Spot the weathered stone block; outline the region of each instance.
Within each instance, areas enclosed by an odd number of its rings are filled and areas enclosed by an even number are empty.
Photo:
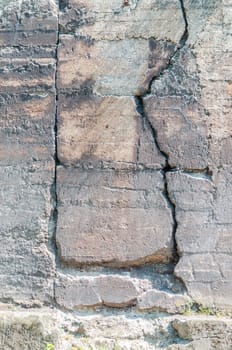
[[[168,62],[175,49],[175,45],[171,43],[157,41],[153,39],[148,40],[140,39],[129,39],[113,41],[94,41],[89,43],[81,39],[76,38],[70,35],[61,35],[58,51],[59,66],[58,71],[58,86],[60,90],[67,89],[73,89],[81,91],[87,84],[92,89],[94,93],[107,96],[112,95],[120,96],[137,95],[143,94],[148,88],[149,83],[152,77],[159,74]]]
[[[144,123],[136,109],[136,105],[133,97],[108,97],[86,96],[72,94],[68,95],[60,95],[59,99],[58,120],[58,158],[62,164],[75,164],[87,162],[98,164],[102,162],[109,162],[115,166],[128,167],[129,163],[135,163],[144,164],[149,167],[161,168],[164,162],[163,157],[159,153],[153,139],[152,134],[148,127]]]
[[[58,7],[55,0],[40,0],[42,1],[24,0],[20,1],[14,0],[2,1],[0,5],[0,46],[14,46],[21,45],[25,46],[46,45],[55,45],[57,39],[58,17]]]
[[[1,103],[0,110],[2,117],[0,117],[0,132],[1,140],[0,151],[1,165],[23,164],[28,166],[28,171],[31,177],[34,170],[29,170],[31,167],[38,170],[36,171],[41,173],[42,167],[45,172],[51,172],[50,177],[54,169],[54,164],[53,157],[55,146],[53,126],[55,121],[55,97],[54,93],[43,90],[39,91],[30,90],[19,94],[1,94],[0,99]],[[44,175],[44,182],[51,180]],[[22,173],[26,176],[26,169],[22,169]],[[36,161],[40,161],[40,170]]]
[[[55,112],[55,93],[51,91],[54,87],[54,61],[50,59],[52,73],[50,77],[45,78],[46,74],[42,73],[44,81],[48,79],[51,90],[46,90],[38,78],[39,66],[32,64],[32,71],[26,66],[21,65],[22,71],[13,65],[12,76],[3,70],[4,80],[7,84],[2,89],[7,91],[0,95],[1,104],[0,133],[1,138],[0,145],[0,183],[1,187],[0,198],[0,239],[1,243],[0,254],[0,281],[1,289],[0,298],[4,300],[9,299],[28,306],[33,305],[39,305],[43,302],[50,302],[53,297],[53,280],[55,273],[55,263],[50,241],[53,234],[52,223],[53,204],[52,192],[55,170],[54,158],[55,146],[54,134]],[[21,83],[27,81],[25,85]],[[20,76],[22,79],[19,83]]]
[[[183,313],[186,309],[190,301],[190,298],[186,296],[182,295],[174,294],[170,294],[166,292],[153,289],[142,294],[138,299],[138,309],[143,311],[148,310],[153,310],[170,313],[171,314],[179,313]]]
[[[178,204],[178,210],[188,211],[195,212],[209,212],[213,210],[214,202],[215,188],[213,183],[207,173],[193,172],[188,172],[174,171],[167,174],[168,186],[170,195],[174,202],[174,203]]]
[[[46,58],[40,58],[32,60],[28,59],[10,59],[6,60],[4,59],[0,60],[1,67],[0,76],[0,92],[11,93],[27,92],[28,91],[34,89],[41,91],[42,90],[42,94],[46,95],[45,90],[54,89],[55,81],[55,60]]]
[[[230,256],[223,254],[196,254],[189,255],[183,255],[175,270],[176,275],[180,278],[183,279],[192,298],[202,304],[210,307],[215,306],[223,308],[231,309],[231,275],[229,271],[229,266],[231,266],[231,261]]]
[[[89,36],[94,39],[99,40],[119,40],[127,38],[143,38],[147,39],[154,37],[158,39],[166,39],[178,43],[184,31],[184,25],[180,2],[177,0],[154,1],[150,0],[134,0],[126,2],[119,0],[108,1],[106,0],[87,0],[83,1],[75,0],[66,0],[61,3],[60,20],[60,28],[63,33],[75,33],[84,36]]]
[[[214,206],[215,188],[213,183],[207,175],[199,173],[197,174],[194,173],[190,174],[177,171],[178,172],[171,172],[167,174],[169,194],[176,205],[176,217],[178,224],[176,235],[179,253],[186,252],[192,253],[199,252],[210,252],[215,251],[221,230],[221,227],[217,226],[214,220]]]
[[[85,171],[77,169],[67,169],[58,167],[58,211],[57,242],[61,259],[64,263],[73,265],[92,264],[110,264],[114,266],[121,266],[136,265],[146,262],[165,262],[171,258],[173,245],[172,236],[172,215],[165,198],[162,193],[163,189],[163,181],[161,173],[153,171],[139,172],[122,171],[121,173],[116,171]]]
[[[83,307],[105,306],[112,307],[125,307],[130,305],[134,305],[142,287],[148,287],[150,286],[148,281],[138,280],[127,277],[116,275],[100,275],[96,277],[76,277],[60,275],[56,283],[55,290],[56,300],[59,305],[68,309],[75,309]]]
[[[53,284],[52,280],[55,274],[55,265],[53,253],[49,250],[49,242],[52,237],[51,223],[51,216],[52,210],[50,189],[52,185],[54,169],[51,161],[46,168],[43,164],[44,170],[32,165],[15,165],[1,166],[1,188],[0,199],[1,203],[0,218],[1,222],[0,233],[0,283],[1,287],[0,298],[5,300],[9,298],[17,302],[26,305],[38,304],[44,301],[51,301],[53,297]]]
[[[215,184],[217,187],[217,191],[215,203],[216,208],[215,209],[216,217],[216,221],[220,223],[221,224],[228,224],[232,225],[232,203],[231,199],[232,193],[232,173],[231,168],[227,166],[223,169],[219,170],[215,177]]]
[[[208,338],[213,342],[216,340],[220,341],[225,341],[224,346],[230,346],[232,338],[231,337],[231,329],[232,325],[231,321],[214,317],[208,318],[197,317],[193,317],[189,319],[187,318],[178,320],[178,318],[172,322],[172,326],[177,330],[179,336],[183,339],[190,340],[199,340],[203,338]],[[218,343],[219,346],[222,346],[223,344]]]
[[[204,111],[201,105],[199,90],[199,82],[197,77],[196,62],[190,50],[186,49],[178,54],[173,61],[173,70],[167,70],[157,79],[153,82],[152,87],[151,94],[144,98],[145,113],[150,121],[157,135],[157,140],[161,150],[167,155],[170,166],[173,167],[188,169],[203,169],[207,167],[208,144],[206,124],[204,120]]]
[[[214,304],[221,307],[231,307],[230,289],[231,281],[231,276],[229,269],[231,262],[229,257],[230,251],[229,245],[231,232],[229,211],[231,212],[229,203],[231,175],[227,166],[225,169],[221,170],[214,174],[212,178],[203,174],[186,174],[179,172],[172,172],[167,175],[169,193],[176,206],[176,217],[178,224],[176,235],[176,241],[181,258],[175,269],[176,275],[182,279],[186,285],[191,296],[197,301],[211,306]]]

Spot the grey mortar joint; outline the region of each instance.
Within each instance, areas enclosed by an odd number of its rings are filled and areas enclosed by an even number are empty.
[[[184,4],[184,0],[180,0],[180,5],[185,25],[185,28],[183,34],[180,39],[179,44],[174,52],[170,57],[166,66],[159,74],[152,77],[144,94],[139,96],[134,96],[135,101],[137,108],[137,110],[141,118],[142,126],[144,122],[150,130],[155,144],[159,152],[165,160],[165,165],[161,170],[163,175],[164,185],[163,195],[166,200],[167,204],[171,211],[172,215],[173,223],[173,227],[172,234],[174,245],[173,253],[174,261],[177,263],[179,259],[178,249],[178,245],[176,239],[176,234],[178,223],[176,217],[176,206],[171,197],[169,191],[168,186],[167,173],[173,170],[169,162],[169,156],[161,147],[158,141],[157,132],[150,121],[145,111],[144,104],[144,98],[151,94],[151,89],[153,82],[163,75],[165,71],[169,70],[172,66],[172,61],[178,53],[185,46],[188,39],[189,34],[188,29],[188,24],[186,12]],[[139,151],[137,149],[137,154]]]

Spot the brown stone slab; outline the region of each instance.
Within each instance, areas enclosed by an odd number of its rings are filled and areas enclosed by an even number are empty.
[[[60,10],[60,28],[63,33],[80,33],[86,36],[90,36],[95,39],[100,40],[106,39],[111,40],[119,40],[127,38],[143,38],[148,39],[152,37],[159,39],[166,39],[175,43],[179,41],[184,31],[184,23],[180,3],[178,0],[160,0],[156,1],[150,0],[131,0],[126,3],[122,0],[115,0],[111,1],[103,0],[67,0],[61,3]]]
[[[57,243],[61,260],[65,263],[73,265],[96,264],[108,264],[115,266],[139,265],[145,262],[166,262],[171,259],[173,246],[172,235],[172,218],[171,211],[167,206],[166,200],[162,194],[163,185],[162,175],[158,172],[131,172],[125,171],[121,173],[110,171],[83,171],[76,169],[67,169],[58,167],[58,210]]]
[[[157,141],[162,151],[168,156],[169,164],[172,167],[188,169],[205,169],[208,164],[208,139],[206,117],[206,112],[203,107],[200,92],[200,84],[197,69],[196,60],[192,52],[189,48],[184,48],[173,57],[171,69],[166,70],[159,78],[154,80],[151,90],[151,94],[145,97],[144,102],[145,113],[150,121],[157,135]]]
[[[114,41],[92,41],[88,42],[85,38],[68,35],[61,35],[58,51],[58,86],[60,90],[67,89],[74,89],[81,90],[87,83],[91,83],[91,87],[94,92],[103,95],[114,95],[118,96],[137,95],[143,94],[147,89],[150,81],[153,76],[158,75],[167,64],[171,55],[175,49],[174,43],[159,41],[151,38],[150,40],[140,39],[129,39]]]
[[[55,71],[56,67],[55,60],[47,58],[31,59],[1,59],[0,62],[1,66],[0,77],[0,92],[14,93],[23,92],[33,89],[40,90],[49,89],[54,88],[55,84]]]
[[[164,162],[163,158],[157,149],[153,138],[151,132],[141,119],[141,115],[137,112],[135,102],[132,97],[97,97],[92,95],[86,96],[72,94],[68,95],[59,95],[58,122],[58,158],[62,164],[76,164],[86,162],[98,163],[103,161],[115,164],[121,164],[121,166],[135,163],[144,164],[151,167],[160,168]]]
[[[103,306],[114,307],[125,307],[134,305],[141,289],[147,290],[148,281],[134,279],[126,276],[114,275],[101,275],[93,277],[75,277],[67,275],[58,275],[55,286],[55,295],[57,303],[63,307],[73,310],[85,307]]]
[[[36,92],[31,91],[31,92],[14,95],[15,94],[4,94],[0,95],[1,106],[0,109],[0,134],[1,138],[0,145],[0,153],[1,165],[8,165],[24,163],[25,164],[33,163],[33,161],[39,161],[48,162],[47,166],[50,167],[48,163],[53,163],[53,157],[55,145],[54,134],[53,130],[55,121],[55,94],[45,91]]]

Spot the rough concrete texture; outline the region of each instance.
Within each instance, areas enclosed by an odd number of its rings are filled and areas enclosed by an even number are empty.
[[[139,349],[144,350],[160,350],[164,349],[171,350],[230,350],[232,345],[231,332],[232,325],[231,319],[201,316],[183,317],[185,316],[160,317],[149,316],[145,317],[138,314],[133,314],[127,313],[123,315],[98,315],[96,314],[85,316],[67,314],[59,311],[53,311],[46,309],[42,311],[34,310],[26,311],[18,310],[1,311],[0,334],[0,347],[5,350],[10,350],[14,349],[21,350],[45,350],[49,349],[62,350],[100,350],[104,349],[111,350],[135,350]]]
[[[1,241],[0,256],[0,279],[1,289],[0,296],[1,300],[12,300],[28,305],[51,301],[53,297],[53,280],[55,273],[54,253],[51,247],[52,233],[53,188],[55,168],[54,158],[55,146],[54,134],[55,110],[55,84],[56,62],[54,55],[57,35],[57,9],[55,5],[47,2],[45,7],[40,3],[25,1],[19,2],[1,2],[0,43],[1,61],[0,84],[0,141],[0,181],[1,185],[0,224]],[[49,37],[43,34],[49,31]],[[44,33],[41,31],[42,24]]]
[[[232,155],[231,81],[232,4],[230,0],[0,0],[0,263],[0,308],[2,315],[0,326],[0,349],[47,349],[50,342],[59,350],[94,349],[170,349],[232,349],[231,320],[220,316],[217,312],[231,313],[232,307],[232,237]],[[40,311],[26,313],[22,307],[41,307]],[[12,303],[22,308],[4,312]],[[192,316],[191,312],[205,314],[218,317]],[[190,312],[190,316],[179,315]]]

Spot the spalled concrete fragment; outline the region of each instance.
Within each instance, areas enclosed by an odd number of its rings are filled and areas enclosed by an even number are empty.
[[[172,314],[179,313],[183,313],[186,309],[190,301],[190,298],[184,295],[172,294],[162,291],[154,290],[156,289],[151,289],[139,296],[138,301],[138,309],[143,311],[150,310],[155,310]]]
[[[152,171],[140,172],[120,171],[87,171],[76,169],[67,169],[58,167],[58,209],[57,242],[61,259],[64,263],[74,265],[91,264],[108,264],[115,266],[139,265],[145,262],[166,262],[171,258],[173,245],[172,236],[172,214],[162,193],[163,189],[163,178],[160,172]]]
[[[38,1],[30,0],[20,0],[22,1],[12,0],[6,1],[2,0],[0,4],[0,46],[15,46],[20,45],[24,46],[45,45],[55,45],[57,39],[58,19],[58,7],[55,0],[42,0]]]
[[[60,95],[59,101],[58,120],[58,157],[62,164],[76,164],[86,162],[99,163],[104,161],[114,164],[120,163],[120,166],[128,166],[128,163],[138,163],[157,168],[161,168],[164,162],[155,145],[151,132],[146,125],[143,125],[139,114],[136,109],[135,100],[131,97],[108,97],[84,96],[72,94],[70,95]]]
[[[175,49],[175,45],[167,42],[160,42],[153,39],[148,40],[140,39],[129,39],[114,41],[97,41],[89,44],[82,40],[69,35],[61,35],[58,51],[59,66],[58,71],[58,86],[60,90],[67,89],[71,89],[82,90],[87,83],[91,85],[92,90],[96,93],[102,95],[114,95],[118,96],[137,95],[141,95],[147,90],[150,80],[154,75],[158,75],[167,64]]]
[[[144,282],[138,280],[116,275],[102,275],[95,277],[75,277],[60,275],[56,283],[55,290],[56,300],[58,304],[68,309],[74,309],[91,306],[92,307],[102,305],[112,307],[125,307],[134,304],[138,295],[140,290],[140,285]]]
[[[129,0],[127,3],[122,0],[115,0],[111,1],[103,0],[66,0],[61,3],[60,20],[60,28],[63,33],[74,33],[100,40],[106,39],[111,40],[116,40],[128,38],[143,38],[148,39],[152,37],[169,40],[178,43],[184,31],[184,25],[180,2],[176,0],[155,1],[149,0]]]

